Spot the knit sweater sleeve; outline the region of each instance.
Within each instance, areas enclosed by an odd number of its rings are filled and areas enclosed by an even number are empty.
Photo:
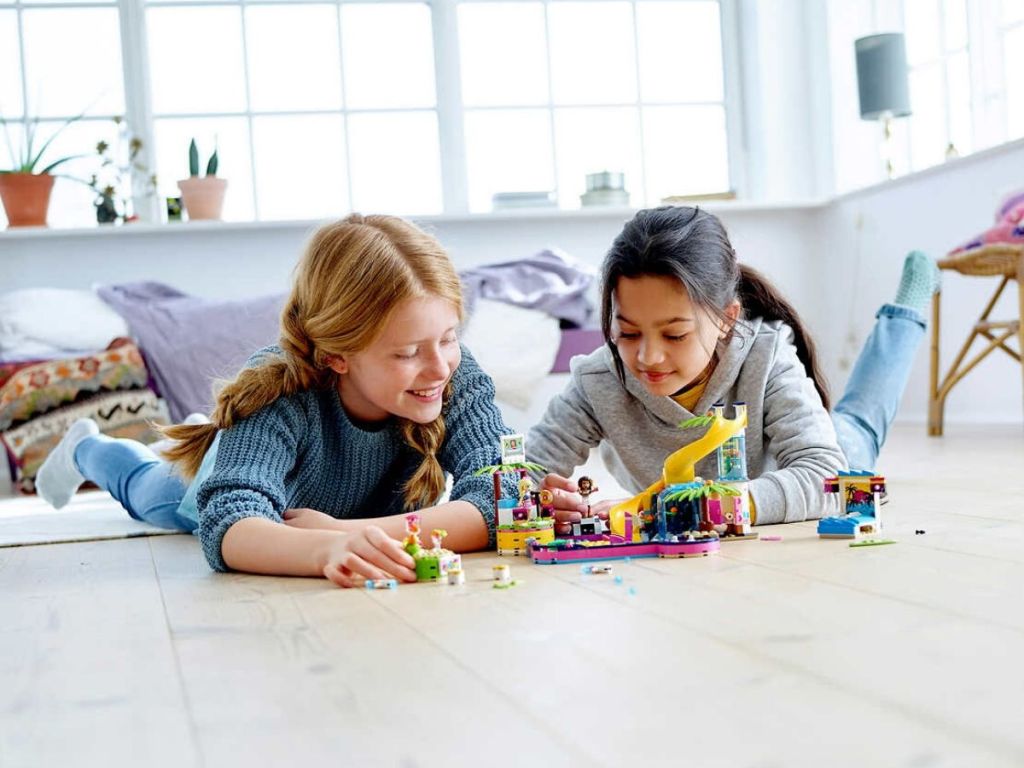
[[[495,547],[495,530],[493,480],[491,474],[473,475],[480,468],[497,463],[500,450],[499,436],[513,432],[506,426],[494,401],[495,390],[492,380],[479,366],[467,349],[463,346],[461,363],[453,379],[453,390],[445,417],[446,435],[439,456],[442,467],[453,475],[453,484],[450,499],[467,501],[476,506],[488,527],[488,547]]]
[[[213,473],[201,484],[198,494],[199,524],[198,535],[208,562],[213,569],[220,571],[230,570],[222,557],[222,539],[230,527],[243,518],[259,517],[283,523],[282,513],[286,505],[285,479],[294,466],[300,449],[300,440],[305,431],[305,415],[297,398],[282,397],[262,410],[222,431]]]
[[[603,431],[595,415],[594,410],[583,386],[583,377],[588,375],[583,369],[584,364],[574,360],[571,364],[572,372],[570,380],[563,391],[552,399],[540,421],[530,429],[526,442],[528,459],[545,467],[546,471],[569,477],[577,467],[585,463],[592,448],[600,444],[603,438]]]
[[[774,359],[766,382],[763,422],[766,449],[774,455],[778,469],[770,471],[751,481],[749,489],[756,506],[756,520],[758,524],[792,522],[821,517],[824,507],[823,479],[838,472],[845,460],[838,445],[831,418],[797,354],[792,339],[792,331],[787,328],[777,336]]]

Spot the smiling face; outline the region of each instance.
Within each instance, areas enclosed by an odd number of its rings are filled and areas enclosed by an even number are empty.
[[[646,275],[634,278],[620,278],[614,290],[614,316],[612,326],[612,339],[626,368],[654,395],[669,396],[683,389],[699,377],[709,364],[719,339],[723,338],[739,314],[739,302],[734,302],[724,309],[728,321],[720,321],[703,308],[695,305],[679,281],[670,277]]]
[[[459,318],[457,308],[449,301],[434,296],[403,300],[391,314],[381,332],[366,349],[332,358],[329,366],[340,376],[338,384],[342,405],[351,417],[362,422],[378,422],[396,416],[423,424],[433,421],[441,413],[443,389],[461,362],[461,353],[456,334]]]

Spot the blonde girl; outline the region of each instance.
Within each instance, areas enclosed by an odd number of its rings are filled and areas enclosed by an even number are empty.
[[[63,506],[86,478],[112,493],[133,518],[197,534],[212,568],[278,575],[324,576],[342,587],[385,576],[414,581],[413,562],[400,546],[405,511],[419,510],[424,528],[450,531],[446,544],[459,552],[484,548],[493,536],[492,481],[472,473],[494,461],[499,435],[509,432],[493,402],[494,385],[456,338],[463,312],[459,277],[439,242],[410,223],[394,217],[353,215],[316,231],[302,256],[282,316],[279,346],[260,350],[234,380],[220,389],[210,423],[173,425],[164,431],[174,442],[162,460],[143,444],[101,436],[92,420],[76,421],[38,473],[38,492],[56,507]],[[448,471],[455,478],[449,501],[439,505]]]

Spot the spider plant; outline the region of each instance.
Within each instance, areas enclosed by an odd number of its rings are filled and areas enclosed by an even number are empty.
[[[25,121],[25,140],[17,148],[11,134],[10,121],[0,116],[0,126],[2,126],[12,166],[6,170],[0,170],[0,173],[8,174],[19,173],[37,175],[50,174],[55,168],[69,161],[88,156],[84,154],[69,155],[59,158],[43,166],[43,157],[54,140],[70,125],[82,119],[84,112],[65,121],[41,146],[37,148],[37,132],[40,121],[38,117]]]

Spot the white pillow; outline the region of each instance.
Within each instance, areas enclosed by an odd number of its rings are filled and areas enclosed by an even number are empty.
[[[44,288],[14,290],[0,295],[0,356],[10,359],[35,355],[48,348],[58,354],[62,351],[102,350],[116,337],[129,335],[128,327],[122,317],[90,290],[76,290]]]
[[[528,409],[540,383],[552,369],[561,339],[559,321],[546,313],[487,299],[477,299],[473,314],[460,337],[481,366],[495,381],[496,399],[522,409]]]

